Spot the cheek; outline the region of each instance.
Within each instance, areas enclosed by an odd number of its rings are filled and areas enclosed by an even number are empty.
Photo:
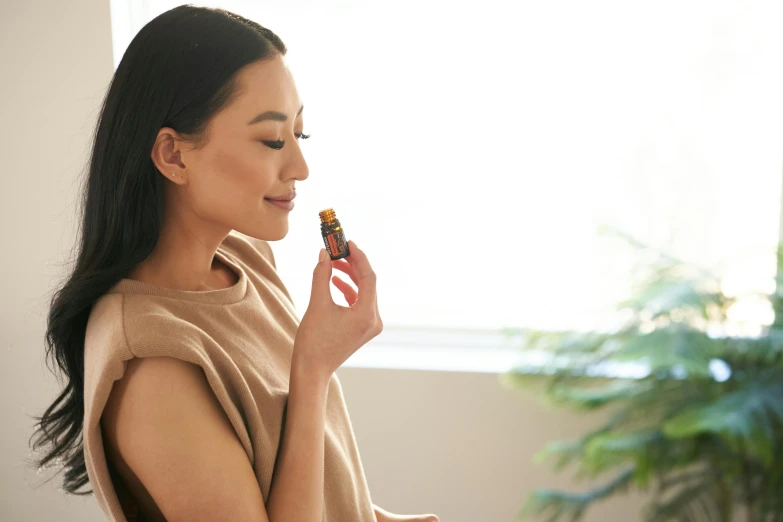
[[[269,157],[263,150],[264,144],[251,141],[229,147],[222,147],[216,153],[211,163],[214,179],[224,183],[228,189],[240,192],[246,196],[262,198],[273,184],[274,180],[274,167]]]
[[[274,182],[274,170],[269,160],[251,147],[221,148],[211,156],[206,157],[193,188],[202,210],[210,214],[218,213],[222,215],[254,210],[258,208],[264,196],[272,193]]]

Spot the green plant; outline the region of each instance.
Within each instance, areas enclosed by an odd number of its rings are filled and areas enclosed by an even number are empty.
[[[711,520],[729,522],[741,508],[748,522],[783,521],[783,291],[783,245],[778,250],[776,288],[772,294],[762,294],[775,312],[772,325],[762,326],[760,335],[731,336],[714,334],[712,328],[727,324],[727,311],[742,297],[724,295],[718,275],[634,243],[642,252],[655,254],[643,265],[647,272],[628,300],[619,305],[627,320],[611,332],[509,332],[523,337],[524,349],[548,351],[553,361],[543,374],[521,366],[502,376],[507,386],[527,386],[531,380],[545,380],[547,397],[555,403],[581,410],[603,410],[607,420],[603,426],[574,440],[550,443],[536,458],[555,458],[554,469],[576,466],[576,477],[600,481],[602,485],[583,494],[539,489],[531,495],[519,517],[545,518],[550,521],[579,520],[591,504],[619,492],[635,489],[653,493],[642,515],[647,522]],[[607,369],[632,362],[644,371],[633,378],[606,378]]]

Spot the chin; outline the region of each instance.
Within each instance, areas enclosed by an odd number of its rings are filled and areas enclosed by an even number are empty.
[[[278,241],[284,239],[288,234],[289,230],[288,221],[281,225],[276,227],[267,227],[263,229],[259,230],[259,234],[257,237],[261,238],[267,241]]]
[[[287,236],[288,231],[287,229],[281,233],[276,234],[266,240],[268,241],[279,241],[283,239]]]
[[[289,229],[288,222],[286,221],[278,226],[272,227],[260,225],[254,228],[233,228],[238,232],[247,236],[266,241],[277,241],[281,240],[287,236]]]

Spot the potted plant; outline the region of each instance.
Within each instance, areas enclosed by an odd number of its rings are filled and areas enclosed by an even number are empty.
[[[629,489],[648,491],[651,499],[638,519],[650,522],[712,520],[728,522],[742,509],[748,522],[783,521],[783,248],[778,249],[776,285],[771,294],[758,295],[770,305],[775,318],[753,335],[727,335],[724,330],[731,307],[748,296],[730,296],[722,291],[720,277],[712,270],[700,269],[627,238],[640,252],[653,257],[646,261],[631,298],[619,304],[618,311],[625,315],[621,325],[609,331],[575,332],[507,331],[509,335],[521,336],[525,350],[546,350],[553,362],[544,371],[518,366],[502,377],[507,386],[525,386],[532,380],[544,380],[547,397],[557,404],[579,410],[602,411],[607,421],[599,428],[572,440],[549,443],[538,456],[539,460],[552,458],[556,469],[575,465],[577,477],[601,481],[600,487],[580,493],[541,489],[532,493],[519,518],[577,521],[594,502]],[[614,369],[633,364],[637,374],[612,375]]]

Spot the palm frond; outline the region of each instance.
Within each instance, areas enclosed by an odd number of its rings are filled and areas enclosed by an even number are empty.
[[[575,440],[555,441],[549,443],[540,451],[534,456],[534,460],[539,463],[551,458],[557,459],[554,468],[558,471],[573,461],[582,457],[586,447],[593,438],[600,436],[608,432],[622,423],[627,414],[626,410],[622,410],[612,414],[606,423],[600,427]]]
[[[653,502],[647,507],[645,515],[646,522],[667,522],[673,520],[681,520],[685,522],[698,522],[707,521],[729,522],[728,513],[723,513],[721,505],[717,502],[714,481],[705,476],[703,480],[688,482],[678,490],[676,494],[664,501]]]
[[[721,435],[734,447],[743,448],[751,455],[758,457],[768,464],[772,463],[773,453],[783,420],[783,382],[752,383],[746,387],[726,394],[708,405],[696,406],[671,419],[664,424],[663,431],[668,437],[675,438],[692,437],[706,432]]]
[[[631,400],[640,395],[652,391],[653,383],[637,382],[632,380],[618,379],[612,380],[605,384],[590,383],[594,386],[571,386],[559,383],[552,387],[550,391],[550,398],[554,403],[573,406],[579,409],[590,410],[600,408],[612,403]]]
[[[597,488],[582,494],[566,493],[558,491],[543,489],[534,492],[523,509],[518,514],[518,518],[522,519],[532,517],[546,516],[549,522],[566,519],[572,522],[577,520],[581,517],[588,506],[615,493],[628,490],[634,474],[634,468],[629,468],[618,475],[609,482]]]

